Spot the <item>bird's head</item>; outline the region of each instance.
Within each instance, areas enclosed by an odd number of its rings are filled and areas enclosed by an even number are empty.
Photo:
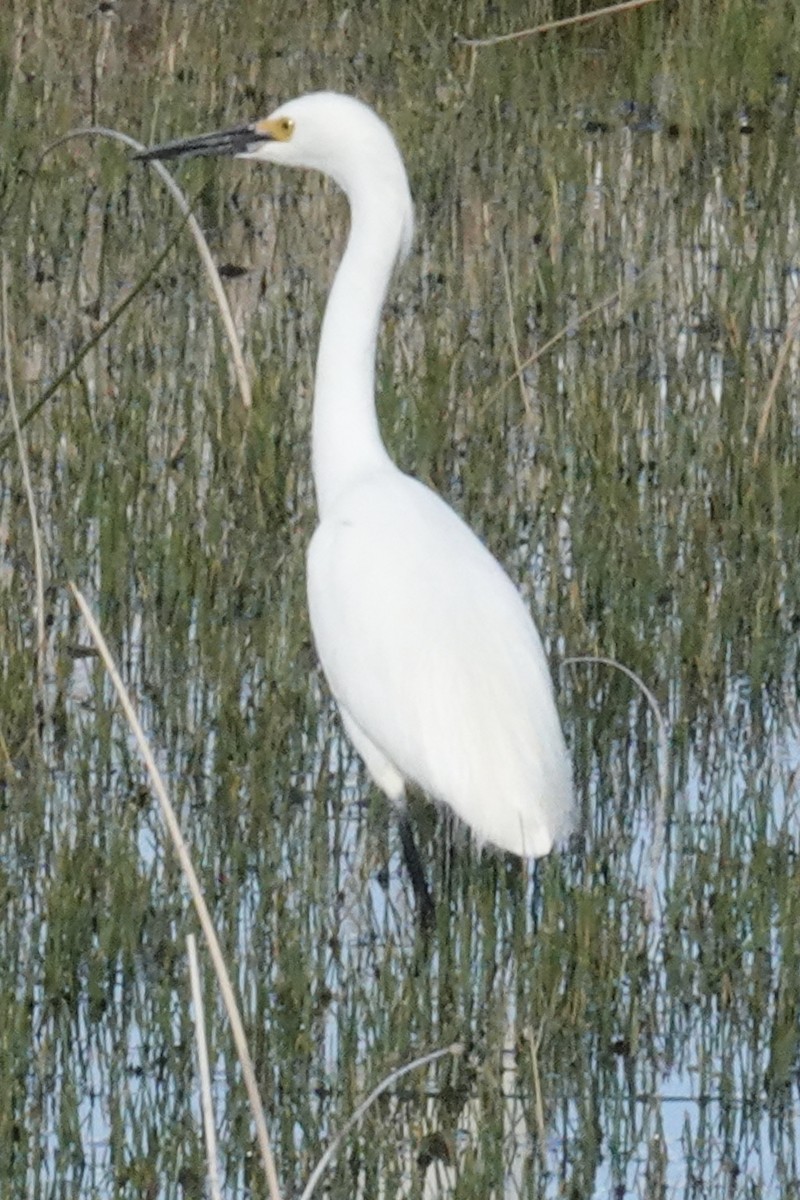
[[[347,193],[352,205],[372,194],[380,204],[394,203],[402,213],[404,249],[408,247],[413,229],[413,212],[404,165],[391,131],[372,109],[353,97],[331,92],[317,92],[283,103],[267,118],[226,130],[165,143],[137,155],[142,160],[224,155],[317,170],[331,177]]]

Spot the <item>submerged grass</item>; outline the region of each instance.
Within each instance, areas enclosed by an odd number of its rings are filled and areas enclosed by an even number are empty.
[[[204,1170],[199,1117],[186,1101],[193,1070],[182,945],[191,923],[102,670],[85,643],[65,583],[79,580],[116,651],[170,783],[241,998],[285,1193],[299,1192],[321,1150],[377,1078],[431,1046],[467,1041],[469,1053],[386,1095],[326,1178],[330,1195],[504,1195],[789,1196],[798,1186],[798,612],[798,347],[787,339],[798,283],[796,30],[792,3],[660,4],[603,25],[476,52],[451,40],[518,29],[566,13],[549,5],[335,6],[213,4],[58,6],[10,2],[0,16],[0,236],[11,267],[12,373],[21,411],[32,406],[171,240],[175,218],[157,184],[110,146],[67,145],[30,173],[45,143],[87,120],[115,126],[146,142],[264,115],[277,100],[320,86],[356,91],[390,119],[407,159],[418,209],[418,242],[391,295],[382,344],[379,405],[386,438],[400,463],[441,489],[485,536],[529,596],[556,663],[572,655],[614,656],[645,680],[668,718],[673,760],[657,921],[648,921],[649,849],[658,785],[656,726],[631,683],[602,667],[565,668],[558,686],[584,818],[575,844],[528,874],[517,863],[474,852],[461,831],[420,804],[414,809],[440,905],[434,955],[420,953],[387,809],[367,788],[318,677],[305,614],[303,553],[315,521],[308,465],[310,383],[324,293],[344,240],[344,201],[320,180],[232,163],[189,163],[180,176],[224,273],[254,383],[249,417],[234,398],[224,338],[188,242],[168,254],[156,278],[76,366],[24,431],[43,542],[50,720],[37,714],[34,546],[18,457],[7,446],[0,468],[0,1060],[0,1170],[12,1195],[197,1195]],[[246,1106],[217,1001],[205,996],[226,1195],[262,1195]]]

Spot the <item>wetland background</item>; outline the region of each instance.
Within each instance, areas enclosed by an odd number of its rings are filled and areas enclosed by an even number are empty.
[[[158,753],[237,981],[286,1194],[297,1194],[322,1148],[376,1081],[417,1054],[459,1039],[469,1052],[407,1079],[369,1113],[323,1181],[330,1197],[797,1197],[800,1193],[798,658],[800,525],[798,352],[798,28],[794,2],[661,3],[580,29],[473,51],[452,37],[506,32],[574,12],[571,4],[355,4],[5,1],[0,14],[0,237],[8,265],[12,373],[19,409],[32,407],[165,249],[169,252],[130,305],[24,427],[44,555],[46,677],[37,679],[34,541],[5,389],[0,414],[0,1193],[25,1197],[197,1197],[205,1171],[195,1080],[184,936],[196,925],[128,733],[66,587],[75,579],[98,615]],[[419,215],[416,242],[390,297],[382,340],[378,398],[385,438],[400,464],[437,487],[476,527],[528,595],[552,659],[583,819],[573,842],[531,871],[472,847],[462,831],[421,803],[413,809],[440,910],[432,953],[421,953],[395,827],[341,735],[309,642],[303,554],[315,521],[308,457],[311,380],[322,305],[347,230],[344,199],[319,178],[227,161],[188,163],[178,173],[225,274],[254,382],[254,409],[243,412],[231,377],[229,353],[190,239],[159,181],[115,144],[83,138],[38,156],[68,128],[102,122],[149,143],[265,116],[278,101],[319,87],[350,91],[373,103],[393,127],[406,159]],[[227,1196],[264,1195],[242,1086],[209,971],[206,999]],[[611,654],[639,674],[659,699],[669,733],[663,852],[655,863],[661,801],[657,729],[644,698],[620,672],[563,658]]]

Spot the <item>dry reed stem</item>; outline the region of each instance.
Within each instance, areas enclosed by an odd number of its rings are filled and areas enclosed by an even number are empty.
[[[174,810],[130,696],[121,678],[102,633],[81,591],[71,580],[69,585],[112,682],[145,765],[193,901],[208,947],[230,1023],[255,1125],[271,1200],[281,1200],[276,1169],[253,1065],[231,982],[216,932]]]
[[[5,378],[9,404],[18,451],[31,527],[35,576],[37,638],[35,655],[37,686],[39,693],[42,719],[46,713],[47,698],[46,693],[46,635],[44,605],[44,571],[40,532],[37,517],[35,496],[29,470],[27,454],[17,411],[12,365],[8,312],[8,262],[4,252],[0,272],[0,307],[2,311],[2,340],[5,363]]]
[[[765,435],[773,409],[776,392],[786,366],[791,347],[800,327],[800,297],[793,304],[787,324],[786,334],[780,347],[776,362],[761,412],[753,448],[752,462],[754,467],[758,465],[761,444]]]
[[[615,289],[561,328],[527,358],[520,363],[515,362],[515,371],[490,392],[483,402],[484,406],[493,403],[502,393],[509,386],[518,378],[521,373],[540,359],[564,338],[573,333],[597,313],[621,299],[623,294],[623,286]],[[665,262],[666,256],[662,256],[652,262],[641,271],[631,288],[638,286],[654,270]]]
[[[500,245],[500,254],[503,270],[504,287],[508,311],[509,335],[515,366],[514,378],[518,380],[521,397],[528,419],[532,414],[532,407],[530,398],[523,374],[526,364],[521,360],[514,318],[514,307],[513,294],[507,257],[504,248]]]
[[[11,757],[8,745],[1,730],[0,733],[0,761],[5,769],[17,779],[21,776]]]
[[[455,1056],[462,1054],[464,1047],[459,1043],[454,1043],[447,1047],[434,1051],[418,1058],[394,1071],[383,1079],[357,1108],[328,1146],[311,1174],[301,1195],[300,1200],[309,1200],[321,1176],[346,1136],[360,1120],[376,1099],[398,1080],[413,1070],[431,1063],[449,1054]]]
[[[543,1025],[540,1025],[535,1035],[532,1029],[527,1030],[530,1048],[531,1064],[534,1092],[534,1114],[537,1133],[538,1152],[542,1166],[546,1166],[546,1128],[544,1112],[544,1104],[539,1067],[539,1051],[541,1044],[543,1032]]]
[[[522,30],[485,38],[466,38],[456,34],[454,39],[458,44],[472,48],[482,48],[524,39],[530,36],[588,23],[602,17],[610,16],[644,7],[658,1],[656,0],[622,0],[622,2],[592,11],[544,23]]]
[[[204,1009],[198,962],[195,934],[189,933],[187,937],[187,949],[198,1061],[198,1068],[205,1140],[209,1189],[213,1200],[222,1200],[220,1186],[218,1160],[205,1023]]]

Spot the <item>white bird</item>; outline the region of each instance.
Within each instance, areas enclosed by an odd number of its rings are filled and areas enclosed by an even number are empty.
[[[406,784],[411,782],[453,810],[483,842],[524,857],[544,856],[573,826],[571,773],[544,649],[529,612],[508,576],[470,528],[438,495],[394,465],[381,439],[375,407],[375,358],[381,312],[395,263],[409,249],[413,228],[413,209],[404,163],[390,130],[368,106],[345,95],[321,91],[285,103],[266,119],[245,126],[162,145],[140,157],[159,158],[220,154],[317,170],[331,177],[347,195],[351,212],[350,235],[327,302],[318,352],[313,408],[312,465],[320,519],[308,551],[308,596],[311,624],[318,655],[347,732],[376,784],[400,811],[403,846],[424,920],[433,910],[404,809]]]

